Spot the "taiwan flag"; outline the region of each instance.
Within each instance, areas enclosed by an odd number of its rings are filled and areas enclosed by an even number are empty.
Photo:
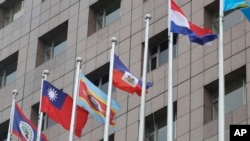
[[[71,96],[58,89],[46,81],[43,81],[42,100],[41,107],[41,111],[46,113],[48,116],[50,118],[56,122],[62,125],[66,130],[70,130],[71,117],[72,113],[73,100]],[[75,135],[80,138],[82,129],[85,125],[87,121],[88,117],[88,112],[82,108],[78,106],[77,107],[75,125]]]
[[[120,89],[129,93],[135,93],[139,96],[141,96],[142,86],[142,81],[140,80],[131,73],[120,60],[118,57],[118,56],[115,55],[114,57],[114,61],[113,78],[113,84],[115,87]],[[147,82],[146,85],[146,89],[153,86],[153,83],[149,82]]]
[[[37,137],[37,127],[26,117],[21,109],[18,105],[19,104],[15,103],[14,116],[13,122],[13,126],[12,131],[14,135],[18,136],[21,140],[22,141],[35,141]],[[40,141],[48,141],[47,137],[42,133],[41,136]]]

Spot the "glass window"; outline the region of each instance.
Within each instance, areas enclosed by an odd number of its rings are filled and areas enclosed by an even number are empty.
[[[167,139],[167,114],[166,116],[167,111],[167,107],[165,107],[154,113],[148,117],[147,116],[146,123],[146,141],[166,141]],[[176,106],[176,102],[174,105],[174,113],[173,132],[174,135],[172,136],[176,138],[176,123],[177,115]]]
[[[237,80],[230,82],[232,83],[227,84],[225,88],[225,113],[227,113],[233,111],[233,110],[238,108],[246,103],[245,98],[246,100],[245,87],[245,82],[243,78]],[[213,119],[216,119],[218,116],[218,92],[212,96],[212,107],[213,113],[212,111],[213,117]]]
[[[162,42],[151,48],[150,49],[150,60],[149,62],[150,70],[153,70],[167,63],[168,61],[168,41],[166,40]],[[177,49],[175,44],[173,47],[173,58],[176,58],[177,54]]]
[[[116,20],[120,18],[120,8],[121,0],[100,0],[90,6],[89,16],[88,23],[88,32],[87,34],[88,36],[101,29],[110,24]]]
[[[9,84],[15,81],[16,80],[16,76],[17,64],[18,53],[16,53],[12,55],[5,59],[4,61],[0,62],[0,88],[4,87],[4,86]]]
[[[67,32],[62,32],[64,33],[61,33],[58,35],[50,39],[52,41],[48,41],[50,42],[46,44],[45,53],[45,57],[44,55],[45,61],[47,61],[53,58],[61,53],[66,50],[66,44],[67,36]]]
[[[36,66],[38,66],[47,61],[52,59],[56,56],[60,54],[66,50],[67,46],[67,38],[68,22],[66,21],[44,35],[39,38],[37,50]]]
[[[107,93],[108,91],[109,79],[109,75],[107,74],[101,77],[99,77],[101,78],[97,80],[93,83],[100,88],[103,92]],[[116,90],[114,89],[116,88],[112,87],[112,91]]]
[[[7,4],[5,5],[11,5],[5,8],[4,17],[4,24],[5,26],[12,22],[13,21],[17,19],[23,15],[24,1],[25,0],[17,0],[16,2],[15,0],[15,4],[12,0],[12,2],[6,2]]]
[[[107,4],[105,5],[107,6],[102,7],[100,11],[96,12],[97,13],[96,20],[96,30],[98,30],[108,25],[120,17],[120,0],[116,0],[111,2]]]

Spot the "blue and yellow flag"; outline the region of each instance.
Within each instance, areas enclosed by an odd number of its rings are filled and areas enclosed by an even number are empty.
[[[79,106],[84,108],[85,109],[94,117],[101,123],[105,123],[106,114],[107,100],[107,94],[105,94],[102,90],[97,87],[82,74],[80,74],[79,94],[78,97],[78,104]],[[120,105],[116,102],[117,101],[111,100],[110,123],[113,127],[116,127],[116,125],[113,119],[115,115],[116,111],[120,109]]]
[[[224,0],[224,10],[225,12],[231,10],[239,8],[243,8],[250,7],[250,2],[248,2],[245,0]]]

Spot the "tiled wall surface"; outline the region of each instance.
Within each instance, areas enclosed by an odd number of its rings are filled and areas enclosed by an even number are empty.
[[[76,62],[76,57],[82,57],[81,71],[85,74],[89,73],[109,62],[109,57],[111,45],[110,41],[111,37],[117,37],[118,41],[115,51],[119,56],[123,63],[137,76],[141,76],[143,46],[145,31],[144,15],[148,13],[152,15],[150,26],[149,37],[156,35],[167,28],[167,7],[168,5],[166,0],[148,0],[144,3],[143,0],[121,0],[121,18],[100,30],[88,36],[87,33],[88,29],[89,7],[98,0],[43,0],[25,0],[23,16],[0,30],[0,61],[17,51],[19,52],[17,70],[16,81],[0,89],[0,123],[9,119],[13,89],[17,89],[19,93],[17,97],[18,103],[29,118],[31,114],[31,106],[39,102],[42,73],[44,69],[48,69],[50,73],[48,77],[48,81],[53,83],[56,87],[61,88],[72,95]],[[188,42],[185,36],[180,35],[178,41],[178,55],[173,64],[173,87],[174,100],[177,101],[177,136],[176,141],[217,141],[217,119],[206,123],[204,121],[204,86],[218,79],[218,40],[213,41],[212,46],[202,46]],[[250,82],[250,25],[245,19],[241,23],[224,32],[224,59],[225,75],[243,66],[246,66],[246,81],[247,97],[246,104],[232,112],[226,114],[226,140],[229,140],[229,124],[249,124],[250,114],[250,95],[248,91]],[[115,141],[138,141],[140,98],[135,95],[129,95],[126,93],[118,90],[114,92],[112,97],[119,102],[122,108],[117,113],[115,119],[119,130],[115,135]],[[67,46],[66,51],[55,57],[55,58],[36,67],[36,61],[38,38],[68,19],[68,27]],[[145,116],[149,115],[167,105],[167,93],[168,63],[159,68],[148,73],[147,76],[148,81],[153,81],[154,85],[146,96],[146,103]],[[180,6],[190,20],[197,25],[204,26],[204,7],[215,0],[175,0]],[[103,125],[99,123],[89,115],[89,119],[83,131],[82,136],[79,140],[97,141],[103,139]],[[67,141],[69,132],[64,130],[60,125],[55,125],[44,131],[50,141]],[[4,1],[5,0],[0,0],[0,4]],[[111,128],[110,132],[114,132]]]

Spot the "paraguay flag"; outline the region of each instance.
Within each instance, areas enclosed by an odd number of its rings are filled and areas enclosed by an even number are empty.
[[[202,45],[206,44],[212,41],[217,38],[217,36],[216,34],[212,34],[212,30],[204,28],[202,28],[188,21],[184,13],[183,12],[173,0],[171,0],[170,18],[170,30],[171,32],[180,34],[187,35],[190,41],[190,42],[194,42],[199,44]]]
[[[97,87],[92,83],[81,73],[80,74],[79,95],[78,100],[78,105],[84,108],[94,117],[101,123],[105,123],[106,114],[107,100],[107,94],[105,94],[102,90]],[[113,119],[115,115],[116,111],[120,109],[120,105],[116,102],[117,101],[111,100],[110,123],[110,125],[112,125],[115,129],[116,131],[116,125]]]
[[[37,137],[37,127],[26,117],[21,109],[18,105],[19,104],[15,103],[14,115],[13,124],[12,132],[22,140],[20,141],[35,141]],[[41,136],[40,141],[48,141],[47,137],[42,133],[41,132]]]
[[[113,78],[113,84],[115,87],[120,89],[129,93],[135,93],[139,96],[141,96],[142,86],[142,81],[140,80],[131,73],[125,66],[118,57],[118,56],[115,55],[114,57],[114,61]],[[146,85],[146,89],[153,86],[153,83],[149,82],[147,82]]]
[[[41,111],[46,113],[47,114],[49,118],[62,125],[66,130],[70,130],[71,117],[72,113],[73,100],[71,96],[58,89],[48,82],[44,80],[43,82],[42,99],[41,107]],[[78,106],[76,108],[76,113],[75,128],[74,132],[77,137],[80,137],[81,135],[82,130],[86,123],[88,118],[88,112],[84,109]]]

